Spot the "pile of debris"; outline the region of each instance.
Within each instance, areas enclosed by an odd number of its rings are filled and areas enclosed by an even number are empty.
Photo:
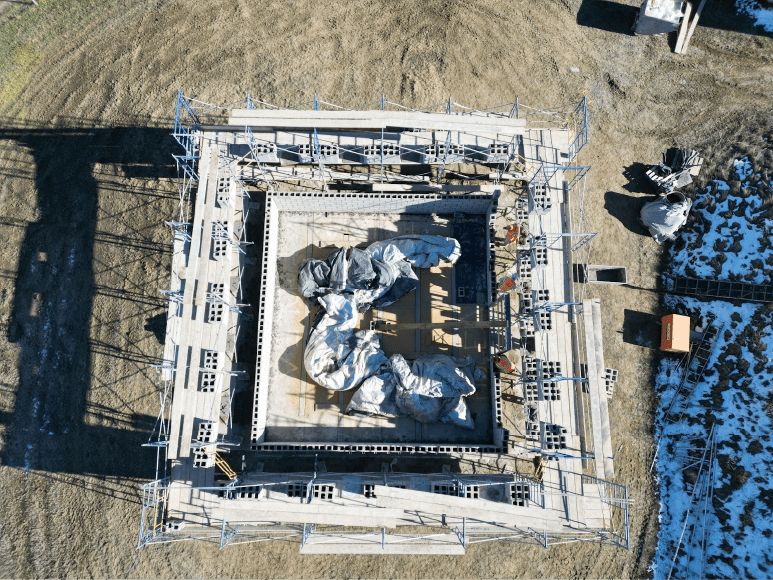
[[[372,307],[388,306],[417,287],[418,279],[412,267],[429,268],[444,262],[456,263],[461,254],[458,240],[439,236],[420,236],[406,235],[374,243],[366,249],[340,248],[332,252],[326,260],[308,259],[301,265],[298,281],[301,293],[321,306],[312,325],[304,355],[305,369],[311,379],[328,390],[343,391],[359,387],[345,413],[391,417],[409,416],[425,424],[440,421],[471,429],[475,427],[464,399],[475,392],[475,380],[481,378],[481,371],[475,369],[476,361],[471,357],[460,359],[444,355],[430,355],[418,358],[410,365],[399,353],[388,358],[381,348],[379,337],[374,330],[354,331],[360,314]]]
[[[663,154],[663,161],[654,166],[646,172],[646,176],[660,194],[667,194],[684,187],[692,183],[692,177],[697,177],[704,161],[695,150],[686,148],[675,148]]]
[[[684,148],[676,148],[663,155],[663,161],[649,169],[646,173],[646,177],[660,195],[657,200],[647,203],[643,207],[640,214],[640,221],[649,231],[658,244],[667,239],[675,239],[675,234],[686,222],[693,202],[678,190],[692,183],[692,177],[698,177],[703,161],[696,150]]]

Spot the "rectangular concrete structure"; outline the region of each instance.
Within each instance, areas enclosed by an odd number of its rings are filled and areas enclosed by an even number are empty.
[[[222,547],[237,539],[297,538],[302,553],[463,554],[468,543],[503,538],[547,545],[568,541],[599,540],[627,548],[627,490],[608,480],[614,476],[598,302],[576,302],[573,269],[578,242],[572,227],[573,196],[587,168],[570,165],[587,138],[584,99],[555,127],[518,118],[518,103],[499,112],[431,113],[412,111],[304,111],[249,108],[231,110],[227,125],[208,125],[198,118],[193,102],[179,96],[174,135],[186,150],[178,159],[191,202],[188,216],[181,196],[181,219],[173,227],[174,245],[164,362],[158,372],[172,403],[161,411],[168,475],[144,486],[139,545],[185,539],[215,539]],[[463,251],[458,263],[417,270],[418,287],[390,306],[361,312],[356,329],[376,329],[385,355],[402,354],[408,361],[430,353],[474,357],[480,377],[467,400],[475,429],[399,418],[347,416],[344,412],[355,391],[331,392],[309,380],[302,360],[316,306],[299,295],[298,268],[308,258],[325,259],[336,247],[360,247],[403,234],[429,234],[457,238]],[[523,224],[529,235],[504,248],[500,230],[504,216]],[[517,284],[506,297],[497,290],[497,278],[507,260],[515,260]],[[517,377],[500,376],[491,360],[506,350],[517,360]],[[392,169],[365,157],[388,142]],[[440,155],[448,143],[455,161],[476,166],[474,179]],[[535,473],[515,473],[516,457],[535,458]],[[582,470],[589,456],[594,458],[593,475]],[[247,358],[245,336],[253,336]]]

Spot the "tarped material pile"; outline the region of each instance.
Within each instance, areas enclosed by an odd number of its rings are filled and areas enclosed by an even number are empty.
[[[331,253],[325,261],[313,259],[303,261],[298,278],[299,288],[304,296],[319,303],[322,308],[311,330],[304,356],[304,365],[310,378],[327,389],[339,391],[362,387],[354,396],[346,412],[387,416],[407,415],[425,423],[442,421],[473,429],[473,423],[463,397],[474,393],[474,358],[456,359],[443,355],[433,355],[416,359],[410,367],[400,354],[388,359],[381,349],[378,335],[372,330],[355,331],[358,312],[364,312],[372,306],[387,306],[418,286],[418,279],[410,266],[426,268],[445,262],[456,263],[461,253],[457,240],[440,236],[418,236],[406,235],[374,243],[365,250],[340,248]]]
[[[416,359],[411,366],[402,355],[392,355],[383,371],[368,378],[354,396],[346,410],[346,414],[379,415],[389,417],[410,416],[421,422],[428,423],[440,421],[471,429],[475,427],[463,397],[475,393],[474,380],[486,377],[481,371],[475,368],[476,361],[471,357],[455,358],[445,355],[430,355]]]
[[[641,211],[640,218],[642,223],[649,231],[658,244],[667,239],[675,239],[674,233],[685,224],[692,204],[691,200],[686,198],[681,193],[675,192],[666,196],[662,196],[656,200],[645,204]]]
[[[301,293],[307,298],[316,298],[331,293],[350,295],[356,302],[361,313],[373,306],[380,307],[390,305],[417,286],[418,280],[411,267],[428,268],[443,262],[455,263],[460,255],[460,245],[455,239],[438,236],[420,236],[406,235],[374,243],[365,250],[340,248],[331,253],[326,260],[310,259],[304,261],[299,272],[298,281]]]

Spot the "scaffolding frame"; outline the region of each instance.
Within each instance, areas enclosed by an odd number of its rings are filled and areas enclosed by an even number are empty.
[[[206,121],[218,122],[233,108],[244,107],[248,109],[295,110],[311,106],[314,110],[332,110],[355,111],[376,107],[382,110],[398,110],[414,112],[434,112],[443,107],[446,114],[526,119],[542,128],[567,129],[572,143],[570,162],[587,142],[587,97],[583,96],[579,103],[547,109],[532,108],[522,104],[518,100],[482,109],[473,108],[456,102],[449,96],[446,101],[418,109],[388,100],[383,94],[378,101],[355,107],[347,107],[319,99],[316,93],[311,100],[283,107],[254,98],[249,93],[245,99],[228,105],[218,106],[184,96],[182,92],[178,91],[174,136],[186,152],[175,157],[180,169],[189,181],[196,181],[195,164],[198,153],[195,136],[198,128]],[[385,136],[381,130],[379,173],[359,173],[335,171],[326,168],[320,148],[323,141],[314,127],[310,133],[315,168],[306,175],[284,168],[269,168],[257,160],[254,147],[259,141],[248,127],[244,127],[243,138],[250,145],[257,168],[257,181],[263,181],[269,190],[275,189],[275,181],[281,179],[322,183],[324,191],[332,181],[364,181],[370,183],[382,183],[390,181],[427,182],[434,180],[438,184],[454,180],[471,178],[447,169],[449,149],[453,131],[447,131],[445,151],[435,170],[418,174],[395,173],[385,170],[384,150]],[[498,184],[511,167],[530,178],[535,169],[516,151],[515,137],[504,140],[494,138],[494,142],[509,146],[509,159],[492,165],[497,165],[492,181]],[[465,163],[487,163],[482,161],[466,160]],[[398,151],[400,155],[408,151],[399,146]],[[309,135],[307,131],[296,131],[300,135]]]
[[[716,424],[712,424],[708,436],[685,436],[680,439],[681,445],[675,445],[674,459],[680,464],[680,471],[684,473],[687,469],[698,470],[690,493],[690,497],[679,538],[673,551],[673,556],[669,570],[667,580],[671,579],[677,567],[677,561],[681,564],[688,577],[705,578],[707,533],[710,522],[707,521],[714,508],[713,501],[716,473],[717,455]],[[691,570],[691,565],[698,563],[698,571]]]
[[[570,135],[569,156],[570,162],[574,160],[585,145],[589,139],[589,135],[587,119],[587,95],[584,95],[572,113],[569,120]]]
[[[625,486],[579,473],[582,483],[582,496],[588,490],[611,508],[608,527],[600,529],[575,529],[562,532],[508,525],[503,523],[492,524],[467,517],[447,518],[442,514],[429,511],[421,505],[410,511],[423,517],[427,533],[387,532],[386,528],[354,531],[344,526],[312,524],[242,523],[235,527],[224,520],[216,520],[205,526],[166,520],[163,516],[169,491],[173,485],[167,476],[142,485],[143,499],[140,531],[137,549],[153,544],[198,540],[216,543],[220,549],[233,545],[272,540],[293,541],[303,548],[312,540],[316,543],[332,543],[353,542],[384,547],[401,543],[438,544],[460,544],[464,549],[471,544],[498,541],[538,545],[544,547],[579,541],[602,542],[629,550],[629,523],[628,508],[630,504]],[[386,471],[379,473],[360,473],[363,482],[388,486],[397,485],[415,475],[435,481],[455,483],[457,495],[463,498],[468,486],[484,487],[488,485],[496,486],[511,483],[524,483],[537,490],[531,503],[544,506],[544,497],[549,494],[540,481],[518,474],[511,474],[505,479],[493,476],[488,480],[482,475],[441,473],[430,474],[395,473]],[[316,482],[334,481],[334,477],[352,474],[314,473],[287,474],[286,480],[240,484],[233,480],[225,486],[186,488],[194,491],[217,494],[224,493],[229,501],[234,501],[239,489],[243,487],[280,488],[289,484],[303,483],[305,491],[303,498],[306,503],[327,501],[314,498],[311,489]],[[475,524],[488,524],[496,529],[476,529]]]
[[[169,434],[168,410],[175,370],[174,361],[166,361],[158,367],[160,400],[159,418],[148,445],[158,449],[156,479],[142,486],[141,520],[137,548],[159,543],[192,540],[210,541],[223,549],[229,545],[274,540],[300,542],[302,546],[311,540],[323,537],[336,541],[353,536],[349,532],[330,526],[291,524],[240,524],[235,526],[223,520],[206,527],[180,524],[167,520],[167,502],[172,483],[166,473],[166,450]],[[597,490],[601,500],[619,513],[610,529],[556,533],[529,528],[502,527],[502,531],[482,532],[471,529],[467,518],[462,518],[460,526],[426,526],[432,530],[425,534],[387,534],[386,530],[354,535],[368,543],[375,537],[382,545],[406,542],[437,542],[440,536],[452,531],[462,546],[489,541],[509,541],[547,546],[576,541],[605,542],[628,549],[628,506],[627,489],[621,485],[580,474],[584,487]],[[180,194],[180,215],[177,221],[169,223],[175,237],[190,244],[188,212],[193,188],[198,182],[197,165],[200,154],[201,126],[209,119],[220,119],[234,107],[283,109],[247,95],[245,100],[232,105],[217,106],[186,97],[178,90],[173,136],[185,152],[174,156],[178,171]],[[570,108],[538,109],[525,106],[519,100],[485,109],[467,107],[451,100],[420,109],[415,109],[389,101],[382,95],[380,102],[351,109],[321,100],[315,94],[313,100],[286,108],[293,109],[312,105],[315,110],[325,107],[341,110],[356,110],[378,105],[385,111],[388,107],[415,112],[430,112],[444,107],[447,114],[525,118],[543,128],[568,128],[571,133],[570,164],[587,141],[587,97]],[[379,174],[357,174],[331,171],[324,166],[318,132],[313,128],[312,140],[319,179],[325,189],[330,181],[340,180],[373,182],[400,181],[411,183],[428,183],[433,179],[432,171],[417,175],[406,175],[384,170],[384,131],[381,132]],[[256,148],[258,140],[247,125],[242,135],[253,156],[254,164],[267,190],[274,191],[277,177],[301,181],[297,174],[279,169],[269,169],[260,161]],[[530,179],[549,179],[558,170],[575,172],[564,188],[573,191],[582,185],[584,195],[584,177],[589,167],[560,166],[550,167],[542,164]],[[507,142],[510,152],[507,161],[497,164],[497,172],[489,179],[498,184],[511,166],[527,174],[534,171],[517,152],[514,137]],[[454,179],[470,180],[469,176],[447,170],[453,131],[446,131],[444,156],[438,162],[435,176],[438,184]],[[222,152],[218,157],[218,179],[223,174],[234,182],[243,197],[249,199],[242,177],[233,163],[221,164]],[[488,484],[468,474],[437,474],[438,477],[453,478],[459,485],[457,492],[463,495],[465,482],[479,486]],[[228,236],[228,241],[239,250],[244,240],[248,210],[246,205],[239,242]],[[572,250],[585,246],[595,234],[571,234],[581,238]],[[238,315],[243,315],[239,304],[233,306],[219,296],[207,300],[221,300]],[[543,382],[580,381],[578,377],[539,379]],[[388,473],[372,474],[373,481],[388,483]],[[235,479],[227,487],[229,495],[240,489]],[[176,303],[176,291],[168,291],[165,296]],[[543,502],[545,493],[540,482],[528,480],[540,488]],[[217,493],[225,488],[194,488]],[[312,487],[317,477],[316,472],[307,485]],[[239,268],[239,292],[243,269]],[[516,475],[516,482],[529,479]],[[486,176],[474,178],[486,181]],[[392,474],[399,477],[411,474]]]

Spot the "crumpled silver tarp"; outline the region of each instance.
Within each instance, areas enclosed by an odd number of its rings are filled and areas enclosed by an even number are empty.
[[[485,378],[485,374],[475,368],[476,362],[472,357],[456,358],[440,354],[421,357],[409,364],[402,355],[397,354],[390,357],[388,367],[384,367],[375,375],[367,379],[352,399],[346,410],[346,414],[380,415],[388,417],[409,416],[423,423],[444,422],[470,429],[475,427],[464,397],[475,393],[474,379]]]
[[[332,252],[326,260],[308,259],[303,262],[298,275],[299,289],[306,298],[314,299],[332,292],[351,294],[357,302],[359,311],[364,312],[372,306],[381,307],[392,304],[418,285],[418,280],[411,267],[428,268],[443,262],[455,263],[460,255],[460,244],[454,239],[441,236],[430,236],[405,235],[374,243],[363,251],[357,248],[340,248]]]
[[[404,235],[373,243],[366,251],[372,258],[391,264],[404,259],[417,268],[427,268],[436,266],[443,262],[455,263],[461,255],[460,246],[457,240],[441,236],[425,235]]]
[[[381,365],[386,363],[388,359],[380,348],[380,340],[373,330],[354,331],[357,320],[356,304],[351,298],[336,294],[329,294],[318,299],[325,312],[310,334],[306,347],[304,361],[306,371],[311,379],[327,389],[339,391],[347,390],[357,387],[362,381],[376,372]]]
[[[442,354],[419,358],[410,366],[400,354],[388,359],[381,349],[378,335],[372,330],[355,331],[358,312],[364,312],[372,306],[387,306],[417,286],[418,280],[411,267],[431,267],[443,262],[455,263],[460,256],[460,245],[455,239],[439,236],[406,235],[374,243],[365,250],[340,248],[331,253],[326,260],[305,260],[298,275],[299,288],[304,296],[318,301],[322,309],[310,333],[304,356],[304,365],[310,378],[327,389],[341,391],[361,386],[345,412],[392,417],[408,415],[422,422],[444,421],[466,428],[474,427],[469,411],[463,397],[475,392],[475,359],[455,359]]]
[[[643,225],[647,228],[658,244],[667,239],[675,239],[674,233],[686,223],[692,201],[679,194],[672,193],[667,196],[662,196],[656,200],[645,204],[641,211],[640,218]],[[668,197],[675,197],[676,201],[670,202]]]

